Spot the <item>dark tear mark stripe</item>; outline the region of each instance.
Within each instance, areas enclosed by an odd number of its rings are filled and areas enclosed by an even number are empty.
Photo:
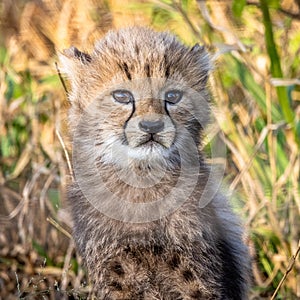
[[[130,119],[131,119],[135,112],[135,103],[133,100],[132,105],[132,110],[130,115],[126,121],[125,122],[123,128],[123,136],[124,140],[126,143],[127,145],[128,143],[125,133],[125,130]]]
[[[125,128],[127,124],[127,123],[131,118],[135,112],[135,103],[133,100],[132,105],[132,111],[130,115],[126,121],[125,124]]]

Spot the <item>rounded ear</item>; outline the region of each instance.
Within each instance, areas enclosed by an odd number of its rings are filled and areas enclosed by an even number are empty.
[[[90,55],[80,51],[75,47],[73,46],[69,48],[62,51],[64,52],[59,52],[58,55],[61,65],[61,66],[60,70],[67,75],[67,77],[71,80],[75,80],[76,76],[81,69],[82,66],[91,63],[92,60]]]
[[[212,69],[213,68],[211,60],[209,55],[207,51],[206,50],[205,46],[204,46],[197,43],[190,49],[190,53],[195,57],[196,57],[200,71],[201,78],[200,78],[199,82],[203,83],[201,84],[206,84],[208,77],[209,73]]]
[[[190,51],[195,53],[200,52],[201,52],[205,51],[205,47],[204,46],[200,46],[197,42],[191,49]]]

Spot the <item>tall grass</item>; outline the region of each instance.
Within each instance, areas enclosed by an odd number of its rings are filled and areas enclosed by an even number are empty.
[[[249,233],[247,241],[252,250],[254,283],[251,298],[295,299],[300,296],[300,261],[296,255],[299,250],[300,224],[300,159],[299,155],[300,115],[299,100],[300,54],[300,23],[296,16],[300,9],[297,1],[287,8],[278,1],[262,1],[250,3],[243,1],[175,1],[170,0],[136,1],[100,1],[90,0],[84,5],[79,1],[33,1],[20,1],[13,5],[6,1],[1,4],[0,92],[0,296],[5,299],[12,295],[16,297],[45,297],[51,299],[58,296],[67,298],[71,294],[78,299],[86,297],[89,292],[85,275],[69,235],[71,223],[64,202],[65,184],[69,174],[63,148],[59,140],[61,134],[68,150],[65,120],[65,110],[68,104],[54,66],[55,59],[54,50],[74,44],[83,49],[90,49],[93,41],[101,36],[110,27],[118,27],[135,23],[149,25],[159,30],[170,30],[186,43],[192,45],[197,42],[206,44],[215,60],[215,67],[209,83],[215,108],[217,122],[224,135],[220,135],[227,146],[228,161],[225,180],[229,185],[234,206],[243,217]]]

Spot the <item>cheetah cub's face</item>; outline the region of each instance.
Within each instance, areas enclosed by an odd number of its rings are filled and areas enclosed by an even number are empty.
[[[187,94],[182,86],[179,86],[164,78],[140,77],[140,75],[135,79],[128,80],[123,81],[119,84],[113,84],[112,88],[107,92],[107,101],[110,101],[110,108],[111,116],[109,124],[110,129],[106,128],[109,132],[114,134],[104,142],[107,147],[111,143],[119,147],[128,152],[129,157],[136,159],[148,159],[152,160],[156,157],[167,156],[175,148],[180,138],[180,128],[184,126],[184,122],[178,113],[181,106],[179,101],[188,101]],[[114,112],[119,116],[113,116]],[[119,123],[114,123],[116,119]]]
[[[159,95],[163,93],[160,89],[153,95],[152,89],[154,84],[149,83],[148,92],[141,90],[137,87],[131,90],[116,90],[111,93],[113,100],[126,105],[129,106],[130,116],[123,125],[125,143],[133,149],[137,149],[148,152],[154,151],[161,148],[170,148],[174,141],[176,130],[175,124],[168,112],[168,105],[175,105],[180,101],[183,95],[183,91],[174,89],[165,92],[164,95]],[[156,86],[153,90],[157,90]]]
[[[143,28],[136,27],[109,33],[95,45],[94,51],[90,54],[83,53],[73,47],[64,51],[60,58],[64,69],[71,81],[71,92],[69,96],[72,106],[70,113],[70,123],[74,132],[80,121],[87,128],[85,132],[92,135],[96,151],[103,162],[122,163],[125,152],[129,160],[147,160],[168,161],[171,156],[174,160],[174,153],[186,148],[191,140],[195,143],[199,144],[199,133],[207,121],[209,108],[206,102],[207,96],[205,86],[210,65],[205,49],[197,45],[192,48],[186,47],[175,38],[167,33],[159,33]]]

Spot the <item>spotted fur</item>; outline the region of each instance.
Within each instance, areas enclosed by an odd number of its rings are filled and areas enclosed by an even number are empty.
[[[125,201],[136,203],[149,203],[169,195],[179,179],[183,163],[198,166],[199,172],[186,175],[197,182],[191,193],[187,193],[185,201],[170,213],[150,222],[130,222],[131,216],[127,218],[128,222],[114,219],[99,211],[88,201],[77,179],[69,188],[68,196],[74,218],[74,239],[86,265],[98,299],[242,299],[247,299],[249,279],[249,258],[247,249],[242,240],[242,230],[238,220],[231,210],[225,197],[217,191],[217,185],[208,181],[209,172],[200,150],[202,130],[208,120],[209,111],[206,83],[211,64],[205,49],[197,45],[192,48],[185,46],[169,33],[158,33],[146,28],[134,27],[110,32],[96,44],[93,53],[85,54],[73,47],[60,55],[63,70],[71,81],[71,91],[69,97],[71,104],[69,118],[71,131],[82,146],[74,142],[74,150],[93,161],[91,150],[85,143],[87,136],[93,138],[96,154],[96,164],[101,172],[102,184],[94,185],[92,172],[88,166],[81,165],[78,171],[87,178],[86,184],[92,192],[107,188],[120,198],[120,207],[126,211]],[[153,120],[159,118],[164,124],[163,130],[155,135],[155,142],[148,146],[147,135],[139,129],[139,122],[144,119]],[[135,102],[128,104],[117,103],[112,96],[112,90],[125,87],[132,92]],[[179,105],[170,105],[164,101],[165,90],[177,87],[185,91]],[[214,191],[214,195],[204,208],[198,203],[206,188]],[[134,185],[123,180],[135,173]],[[197,156],[190,156],[192,144],[196,144]],[[145,189],[135,184],[145,184],[146,178],[151,184]],[[84,127],[79,122],[85,115]],[[184,163],[180,153],[186,153]],[[176,194],[170,201],[177,201]],[[106,202],[110,199],[98,199]],[[185,186],[181,192],[185,193]],[[192,141],[187,136],[192,136]]]

